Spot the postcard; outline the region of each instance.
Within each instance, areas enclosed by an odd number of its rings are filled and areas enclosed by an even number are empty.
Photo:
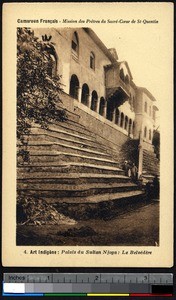
[[[11,3],[3,5],[3,180],[2,235],[2,261],[4,266],[87,267],[171,267],[173,263],[173,95],[173,4],[168,2],[148,3],[134,3],[130,2],[116,3],[56,3]]]

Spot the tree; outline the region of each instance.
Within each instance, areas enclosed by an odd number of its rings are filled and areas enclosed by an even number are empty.
[[[50,71],[53,61],[50,52],[54,49],[53,44],[49,41],[38,41],[38,38],[34,36],[34,32],[28,28],[18,28],[17,31],[17,138],[25,145],[24,135],[29,134],[31,129],[32,123],[37,123],[43,128],[47,128],[49,123],[54,120],[64,121],[67,117],[61,101],[60,96],[62,90],[60,86],[60,76],[55,75],[53,76]],[[21,150],[17,153],[25,158],[24,150]],[[28,159],[26,155],[26,160]]]

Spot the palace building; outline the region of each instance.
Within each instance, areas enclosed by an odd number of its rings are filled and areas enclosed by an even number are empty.
[[[130,67],[126,61],[119,61],[117,52],[114,48],[108,49],[106,47],[91,28],[61,28],[53,29],[47,28],[34,29],[35,35],[41,39],[50,36],[53,47],[50,53],[53,61],[51,73],[61,75],[61,82],[64,92],[71,97],[70,100],[74,102],[74,106],[77,107],[91,116],[120,133],[133,139],[138,139],[141,133],[146,147],[152,151],[152,144],[153,132],[155,128],[155,120],[158,109],[155,103],[156,101],[153,95],[145,88],[139,87],[134,83]]]

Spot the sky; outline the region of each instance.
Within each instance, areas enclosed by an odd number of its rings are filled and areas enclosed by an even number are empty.
[[[96,28],[95,32],[103,42],[107,48],[115,48],[118,55],[119,61],[127,61],[129,65],[133,78],[133,80],[137,86],[146,87],[153,95],[156,98],[158,106],[161,99],[161,94],[160,81],[164,72],[166,63],[165,60],[165,54],[161,52],[162,46],[162,42],[160,36],[157,31],[149,30],[145,27],[135,28],[134,32],[134,27],[128,28],[123,26],[118,30],[112,30],[112,28],[110,33],[108,27],[104,28],[104,30]],[[163,63],[161,65],[161,59]]]

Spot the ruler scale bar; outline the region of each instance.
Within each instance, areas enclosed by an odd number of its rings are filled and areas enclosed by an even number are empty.
[[[52,296],[56,294],[60,296],[64,294],[73,295],[85,296],[110,295],[121,295],[125,296],[134,295],[138,296],[143,295],[149,296],[154,295],[169,296],[173,294],[173,274],[169,273],[35,273],[5,273],[3,286],[4,290],[4,296],[11,295],[27,295],[31,294],[36,295],[47,295]]]

